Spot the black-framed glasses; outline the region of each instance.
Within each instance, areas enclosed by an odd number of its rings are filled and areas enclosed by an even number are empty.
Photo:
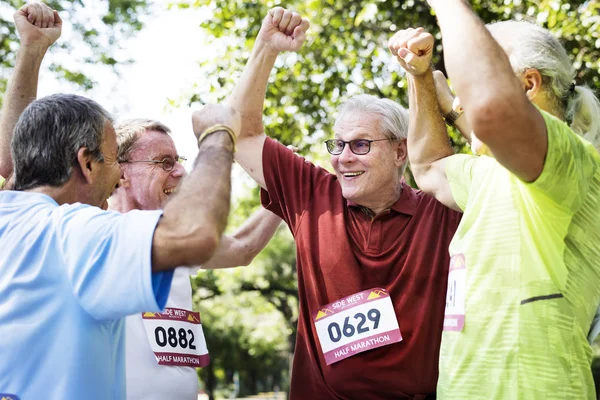
[[[161,164],[163,170],[168,172],[173,170],[174,166],[178,162],[183,164],[188,158],[181,156],[177,156],[177,158],[172,157],[168,156],[160,160],[120,160],[119,163],[144,163],[157,164]]]
[[[346,145],[348,143],[353,154],[360,155],[364,155],[370,153],[371,143],[376,142],[394,140],[390,138],[385,139],[372,140],[364,139],[355,139],[350,141],[346,141],[338,139],[330,139],[325,141],[326,146],[329,153],[333,155],[338,155],[342,153]]]

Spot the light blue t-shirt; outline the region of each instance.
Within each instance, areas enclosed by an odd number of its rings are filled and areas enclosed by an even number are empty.
[[[125,399],[124,319],[126,315],[147,311],[160,311],[167,302],[173,271],[152,274],[151,269],[152,237],[162,211],[133,211],[126,214],[104,211],[99,208],[81,204],[59,206],[53,199],[43,194],[11,191],[0,192],[0,393],[16,395],[22,400],[53,399],[68,400]]]

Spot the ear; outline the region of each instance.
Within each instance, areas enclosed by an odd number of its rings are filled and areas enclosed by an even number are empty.
[[[406,162],[407,160],[407,139],[403,139],[398,142],[397,143],[395,151],[395,163],[398,168],[402,167]]]
[[[77,155],[77,161],[83,176],[87,183],[90,184],[93,182],[92,169],[92,161],[93,159],[87,147],[83,147],[78,150]]]
[[[521,76],[521,82],[524,87],[527,96],[532,103],[534,99],[541,91],[542,89],[542,77],[540,73],[537,69],[531,68],[524,71]]]
[[[118,188],[124,187],[128,187],[132,186],[130,185],[131,181],[129,179],[129,175],[125,167],[124,169],[123,164],[121,164],[121,174]]]

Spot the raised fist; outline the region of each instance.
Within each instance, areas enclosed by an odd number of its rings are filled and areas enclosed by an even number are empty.
[[[14,15],[15,24],[21,40],[21,45],[26,46],[33,46],[38,45],[46,48],[50,46],[60,37],[62,28],[62,20],[56,11],[44,4],[38,3],[31,3],[20,8]]]
[[[434,39],[432,35],[420,28],[416,29],[411,28],[397,32],[388,42],[388,47],[392,53],[397,59],[403,68],[410,74],[414,76],[419,76],[424,74],[430,68],[434,45]]]
[[[275,7],[269,11],[263,22],[257,39],[267,43],[274,52],[289,51],[298,51],[302,46],[306,39],[306,32],[310,25],[307,19],[301,17],[298,13],[287,10],[281,7]]]
[[[205,130],[215,125],[224,125],[232,129],[236,137],[239,135],[241,127],[241,117],[238,111],[226,105],[209,104],[192,114],[192,121],[194,133],[197,139],[198,139]]]

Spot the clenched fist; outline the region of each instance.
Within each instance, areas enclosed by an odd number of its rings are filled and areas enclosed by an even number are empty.
[[[434,45],[434,39],[432,35],[427,32],[422,28],[412,29],[414,28],[398,31],[388,42],[388,47],[392,53],[397,59],[403,68],[410,74],[414,76],[418,76],[422,75],[429,70],[431,63]]]
[[[15,24],[23,46],[38,46],[46,48],[50,46],[60,37],[62,28],[62,20],[56,11],[44,4],[38,3],[32,3],[21,7],[14,15]]]
[[[291,51],[297,52],[302,46],[306,39],[306,33],[310,25],[307,19],[301,17],[298,13],[287,10],[281,7],[275,7],[269,11],[262,24],[257,40],[264,41],[274,52]]]

